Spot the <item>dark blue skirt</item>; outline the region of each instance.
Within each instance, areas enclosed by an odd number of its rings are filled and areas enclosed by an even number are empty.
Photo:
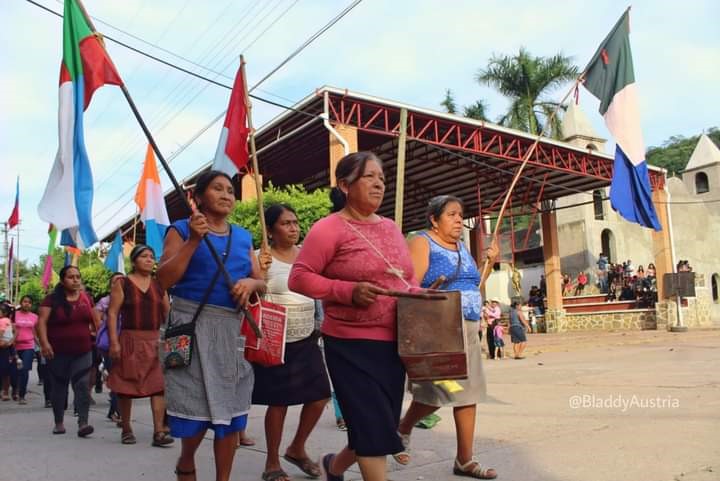
[[[514,325],[510,326],[511,343],[518,343],[527,342],[526,332],[523,326]]]
[[[397,433],[401,413],[405,379],[405,370],[397,351],[397,343],[393,341],[381,341],[357,339],[344,339],[324,335],[325,359],[339,405],[348,428],[348,445],[359,456],[382,456],[397,453],[405,450]]]

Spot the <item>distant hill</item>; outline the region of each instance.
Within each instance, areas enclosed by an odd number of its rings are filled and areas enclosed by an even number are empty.
[[[677,175],[685,168],[700,137],[699,135],[688,137],[678,135],[671,137],[658,147],[651,147],[647,150],[646,159],[649,164],[667,169],[669,177]],[[720,147],[720,129],[717,127],[712,127],[705,133],[712,139],[714,143]]]

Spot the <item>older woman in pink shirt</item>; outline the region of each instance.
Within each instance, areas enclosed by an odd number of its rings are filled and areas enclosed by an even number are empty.
[[[397,352],[396,300],[386,295],[388,290],[407,290],[416,285],[413,275],[413,267],[405,239],[393,221],[375,214],[384,197],[385,179],[380,160],[371,152],[359,152],[344,157],[336,167],[337,187],[332,194],[335,213],[317,222],[310,230],[290,274],[289,286],[291,290],[323,301],[324,317],[322,328],[327,366],[348,428],[348,446],[336,455],[329,454],[322,457],[320,466],[326,481],[342,480],[344,471],[357,460],[365,481],[384,481],[386,477],[386,455],[403,451],[403,445],[397,433],[402,403],[405,371]]]

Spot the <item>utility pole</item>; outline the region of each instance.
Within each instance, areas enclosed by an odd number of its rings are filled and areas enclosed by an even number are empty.
[[[8,232],[8,227],[7,222],[2,222],[3,240],[3,250],[5,270],[3,274],[5,281],[4,289],[6,296],[10,296],[9,289],[9,281],[8,276],[10,271],[9,270],[8,259],[9,255]]]

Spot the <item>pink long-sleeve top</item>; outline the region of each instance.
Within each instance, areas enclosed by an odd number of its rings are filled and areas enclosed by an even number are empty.
[[[373,304],[364,308],[352,305],[352,290],[358,282],[366,281],[387,289],[408,290],[408,284],[417,287],[413,274],[413,267],[406,241],[394,222],[385,218],[375,222],[364,222],[346,219],[337,214],[332,214],[315,223],[308,233],[291,271],[288,284],[290,289],[303,295],[323,301],[324,317],[322,332],[330,336],[342,338],[392,341],[397,339],[396,316],[396,301],[393,297],[379,296]],[[368,241],[372,243],[390,263],[392,267],[373,249]],[[367,240],[355,231],[354,226]],[[398,272],[405,282],[400,277],[392,272]]]

